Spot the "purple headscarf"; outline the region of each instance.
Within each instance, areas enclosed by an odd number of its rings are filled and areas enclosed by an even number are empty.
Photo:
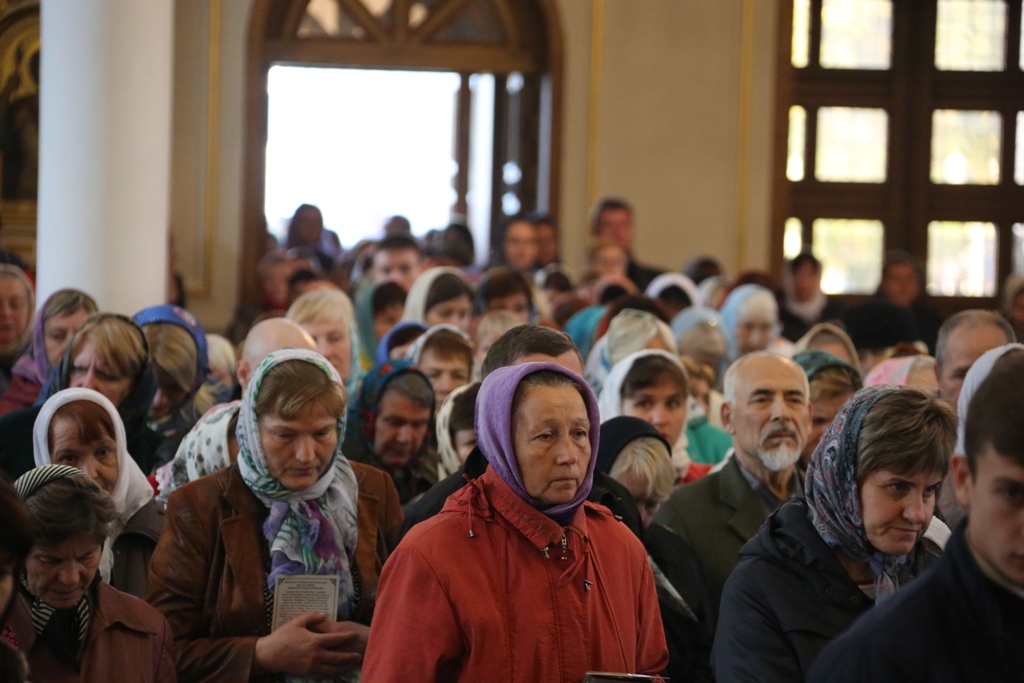
[[[497,474],[524,500],[563,526],[569,523],[577,510],[585,501],[591,490],[599,447],[600,417],[596,399],[588,386],[581,377],[561,366],[551,362],[532,362],[497,369],[486,377],[481,386],[476,403],[474,421],[479,448]],[[539,507],[538,503],[525,489],[514,450],[512,403],[518,385],[526,376],[545,370],[559,373],[572,380],[583,389],[590,427],[589,434],[591,453],[584,479],[571,501],[543,509]]]
[[[855,561],[868,563],[875,578],[876,603],[880,603],[898,589],[898,567],[906,562],[906,555],[897,556],[885,554],[871,546],[866,537],[857,480],[858,444],[864,418],[881,398],[904,389],[893,385],[883,384],[862,389],[845,404],[835,418],[812,455],[806,476],[805,495],[813,526],[829,547],[842,552]]]
[[[35,316],[33,328],[32,341],[26,352],[18,359],[12,370],[12,374],[22,377],[42,387],[47,384],[52,368],[47,355],[45,346],[44,323],[45,325],[44,313],[55,297],[70,292],[77,292],[78,290],[62,289],[53,293],[39,308]],[[95,304],[89,296],[79,292],[82,296],[83,305],[73,313],[83,309],[91,314],[97,310]]]

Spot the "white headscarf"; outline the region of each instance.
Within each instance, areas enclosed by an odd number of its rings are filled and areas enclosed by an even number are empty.
[[[690,307],[701,305],[702,299],[696,284],[687,276],[679,273],[667,272],[659,275],[652,280],[645,291],[645,296],[653,299],[657,298],[663,291],[669,287],[674,286],[678,287],[684,291],[690,300]]]
[[[957,444],[954,452],[965,456],[965,429],[968,410],[970,403],[981,384],[989,375],[997,361],[1005,354],[1015,349],[1024,349],[1024,344],[1012,343],[991,349],[980,356],[970,368],[963,382],[957,405],[958,421]]]
[[[117,515],[111,533],[104,544],[100,567],[102,579],[109,582],[113,563],[112,545],[132,517],[153,498],[154,492],[145,475],[128,453],[125,429],[120,416],[113,404],[103,395],[93,390],[84,388],[69,388],[56,393],[45,402],[36,419],[33,431],[34,457],[36,467],[51,464],[48,437],[50,423],[55,413],[63,406],[76,401],[89,401],[102,407],[108,414],[113,425],[118,463],[118,475],[111,495]]]
[[[438,467],[438,480],[444,479],[459,470],[463,465],[451,436],[450,429],[450,423],[455,401],[461,395],[480,383],[470,383],[454,389],[445,399],[438,411],[435,420],[435,432],[438,446],[437,450],[439,458]]]
[[[622,415],[622,390],[625,379],[637,360],[650,356],[659,356],[669,360],[679,367],[685,377],[687,377],[686,370],[679,358],[674,354],[660,350],[641,350],[626,357],[614,365],[605,379],[598,401],[599,410],[602,423],[612,418]],[[684,421],[683,428],[676,442],[672,448],[672,462],[680,478],[686,477],[691,461],[687,451],[688,441],[686,430],[686,421]],[[688,401],[688,396],[684,398]]]
[[[464,281],[464,276],[458,268],[444,266],[429,268],[421,273],[414,282],[407,296],[402,320],[421,323],[425,324],[426,305],[430,291],[436,279],[442,275],[449,274],[455,275]]]
[[[446,331],[454,333],[458,335],[462,338],[472,347],[472,341],[469,335],[461,329],[449,324],[439,324],[431,327],[414,341],[408,348],[404,356],[404,359],[418,365],[423,349],[428,339],[435,334],[441,331]]]

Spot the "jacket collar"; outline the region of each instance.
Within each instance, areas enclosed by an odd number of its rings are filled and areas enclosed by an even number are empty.
[[[728,526],[745,541],[754,537],[766,517],[764,510],[756,495],[741,473],[735,454],[720,472],[718,479],[719,495],[720,499],[732,512],[727,521]]]
[[[497,515],[503,518],[519,531],[539,552],[548,548],[558,547],[567,530],[550,518],[543,514],[516,494],[507,483],[489,468],[480,478],[473,481],[456,495],[474,508],[472,513],[484,517]],[[568,529],[574,531],[585,539],[587,535],[586,514],[585,510],[590,504],[585,503],[576,512]],[[482,505],[475,500],[477,490],[481,490],[485,499]]]

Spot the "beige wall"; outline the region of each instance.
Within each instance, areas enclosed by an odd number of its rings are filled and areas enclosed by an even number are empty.
[[[582,271],[587,209],[596,197],[607,193],[620,194],[633,201],[637,214],[636,253],[641,260],[672,269],[698,253],[713,253],[733,272],[740,266],[767,266],[776,2],[755,0],[559,0],[565,44],[565,102],[563,128],[562,221],[565,232],[563,248],[570,263]],[[219,330],[230,317],[237,293],[240,246],[243,113],[245,53],[251,0],[178,0],[172,202],[172,223],[181,269],[208,292],[190,296],[189,305],[211,330]],[[211,3],[220,10],[220,30],[210,35]],[[219,60],[211,70],[210,49]],[[206,87],[212,71],[214,87]]]
[[[767,266],[768,251],[775,3],[750,0],[647,0],[641,4],[627,0],[562,0],[567,35],[569,88],[562,222],[574,230],[567,238],[568,258],[581,265],[588,207],[601,195],[612,194],[628,197],[636,209],[635,249],[640,260],[668,268],[677,268],[698,253],[714,253],[732,273],[740,266]],[[586,116],[592,84],[596,92],[597,116]],[[579,141],[579,130],[587,130],[587,140]],[[746,246],[739,254],[738,241]]]

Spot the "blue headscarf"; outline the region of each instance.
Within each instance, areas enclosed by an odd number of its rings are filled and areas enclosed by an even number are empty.
[[[805,495],[812,525],[830,548],[840,551],[855,561],[868,563],[875,578],[876,602],[880,603],[898,589],[898,568],[908,560],[906,555],[897,556],[886,554],[872,547],[866,537],[857,479],[858,443],[865,417],[880,399],[904,389],[889,385],[878,385],[863,389],[853,396],[840,410],[812,455],[805,481]]]
[[[604,305],[596,305],[582,309],[569,318],[563,330],[570,336],[583,358],[587,358],[595,342],[595,336],[597,328],[608,307]]]
[[[739,319],[740,313],[745,302],[752,296],[759,294],[767,295],[774,302],[774,294],[768,289],[760,285],[752,284],[745,284],[733,290],[725,300],[720,310],[720,316],[722,323],[722,329],[729,347],[729,357],[732,362],[740,356],[736,330]],[[779,332],[777,304],[775,310],[775,335]]]
[[[402,321],[397,324],[388,331],[381,339],[376,350],[375,364],[380,364],[389,360],[389,344],[393,336],[401,330],[411,328],[417,328],[426,333],[428,328],[426,324],[410,321]]]
[[[142,309],[133,316],[134,322],[141,327],[154,323],[167,323],[175,325],[184,329],[190,334],[197,349],[197,355],[195,379],[190,391],[190,395],[195,393],[203,383],[209,373],[208,360],[208,353],[205,330],[194,315],[179,306],[164,304]]]

